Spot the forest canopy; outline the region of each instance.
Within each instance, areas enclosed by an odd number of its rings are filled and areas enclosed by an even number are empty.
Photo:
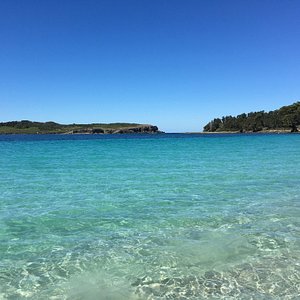
[[[218,132],[227,131],[250,132],[255,132],[273,130],[289,130],[292,132],[297,132],[300,125],[300,101],[288,106],[284,106],[277,110],[272,111],[268,112],[262,111],[246,113],[243,113],[237,116],[227,116],[220,118],[216,118],[204,126],[204,132]]]

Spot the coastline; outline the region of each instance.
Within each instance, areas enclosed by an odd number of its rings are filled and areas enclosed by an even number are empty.
[[[136,135],[145,134],[149,135],[170,134],[179,134],[194,135],[192,134],[199,135],[242,135],[273,134],[300,134],[300,131],[294,132],[287,130],[279,130],[261,131],[255,132],[251,131],[247,132],[231,131],[206,132],[166,132],[157,130],[159,131],[131,132],[124,131],[120,132],[115,131],[111,132],[79,132],[36,132],[32,133],[20,132],[0,132],[0,135],[57,135],[115,135],[132,134]]]
[[[218,135],[219,134],[299,134],[300,132],[300,131],[294,132],[293,132],[290,130],[262,130],[260,131],[255,131],[257,132],[251,131],[246,131],[242,132],[238,131],[218,131],[210,132],[206,131],[200,132],[186,132],[186,134],[206,134],[204,135],[210,134],[214,134]]]
[[[159,130],[157,126],[148,124],[121,123],[97,124],[67,124],[65,125],[52,122],[40,123],[42,122],[20,121],[11,121],[13,122],[0,123],[0,134],[58,134],[62,135],[85,134],[90,135],[99,134],[154,134],[165,133]]]

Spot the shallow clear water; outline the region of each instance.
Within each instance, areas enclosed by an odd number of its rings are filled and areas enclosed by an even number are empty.
[[[300,135],[221,135],[178,135],[62,136],[0,136],[0,299],[235,299],[298,299],[300,291]]]

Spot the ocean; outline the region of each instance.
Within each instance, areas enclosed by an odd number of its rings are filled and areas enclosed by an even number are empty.
[[[0,135],[0,299],[70,299],[74,300],[121,299],[300,299],[300,134],[229,134],[225,135],[177,134],[159,134],[155,135]]]

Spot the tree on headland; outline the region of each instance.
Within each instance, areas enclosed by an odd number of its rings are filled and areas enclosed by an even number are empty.
[[[248,132],[255,132],[273,130],[289,130],[292,132],[297,132],[300,126],[300,103],[299,101],[291,105],[282,107],[280,109],[268,112],[261,111],[257,112],[244,113],[237,116],[226,116],[221,118],[216,118],[204,126],[204,132],[218,132],[225,131]]]

